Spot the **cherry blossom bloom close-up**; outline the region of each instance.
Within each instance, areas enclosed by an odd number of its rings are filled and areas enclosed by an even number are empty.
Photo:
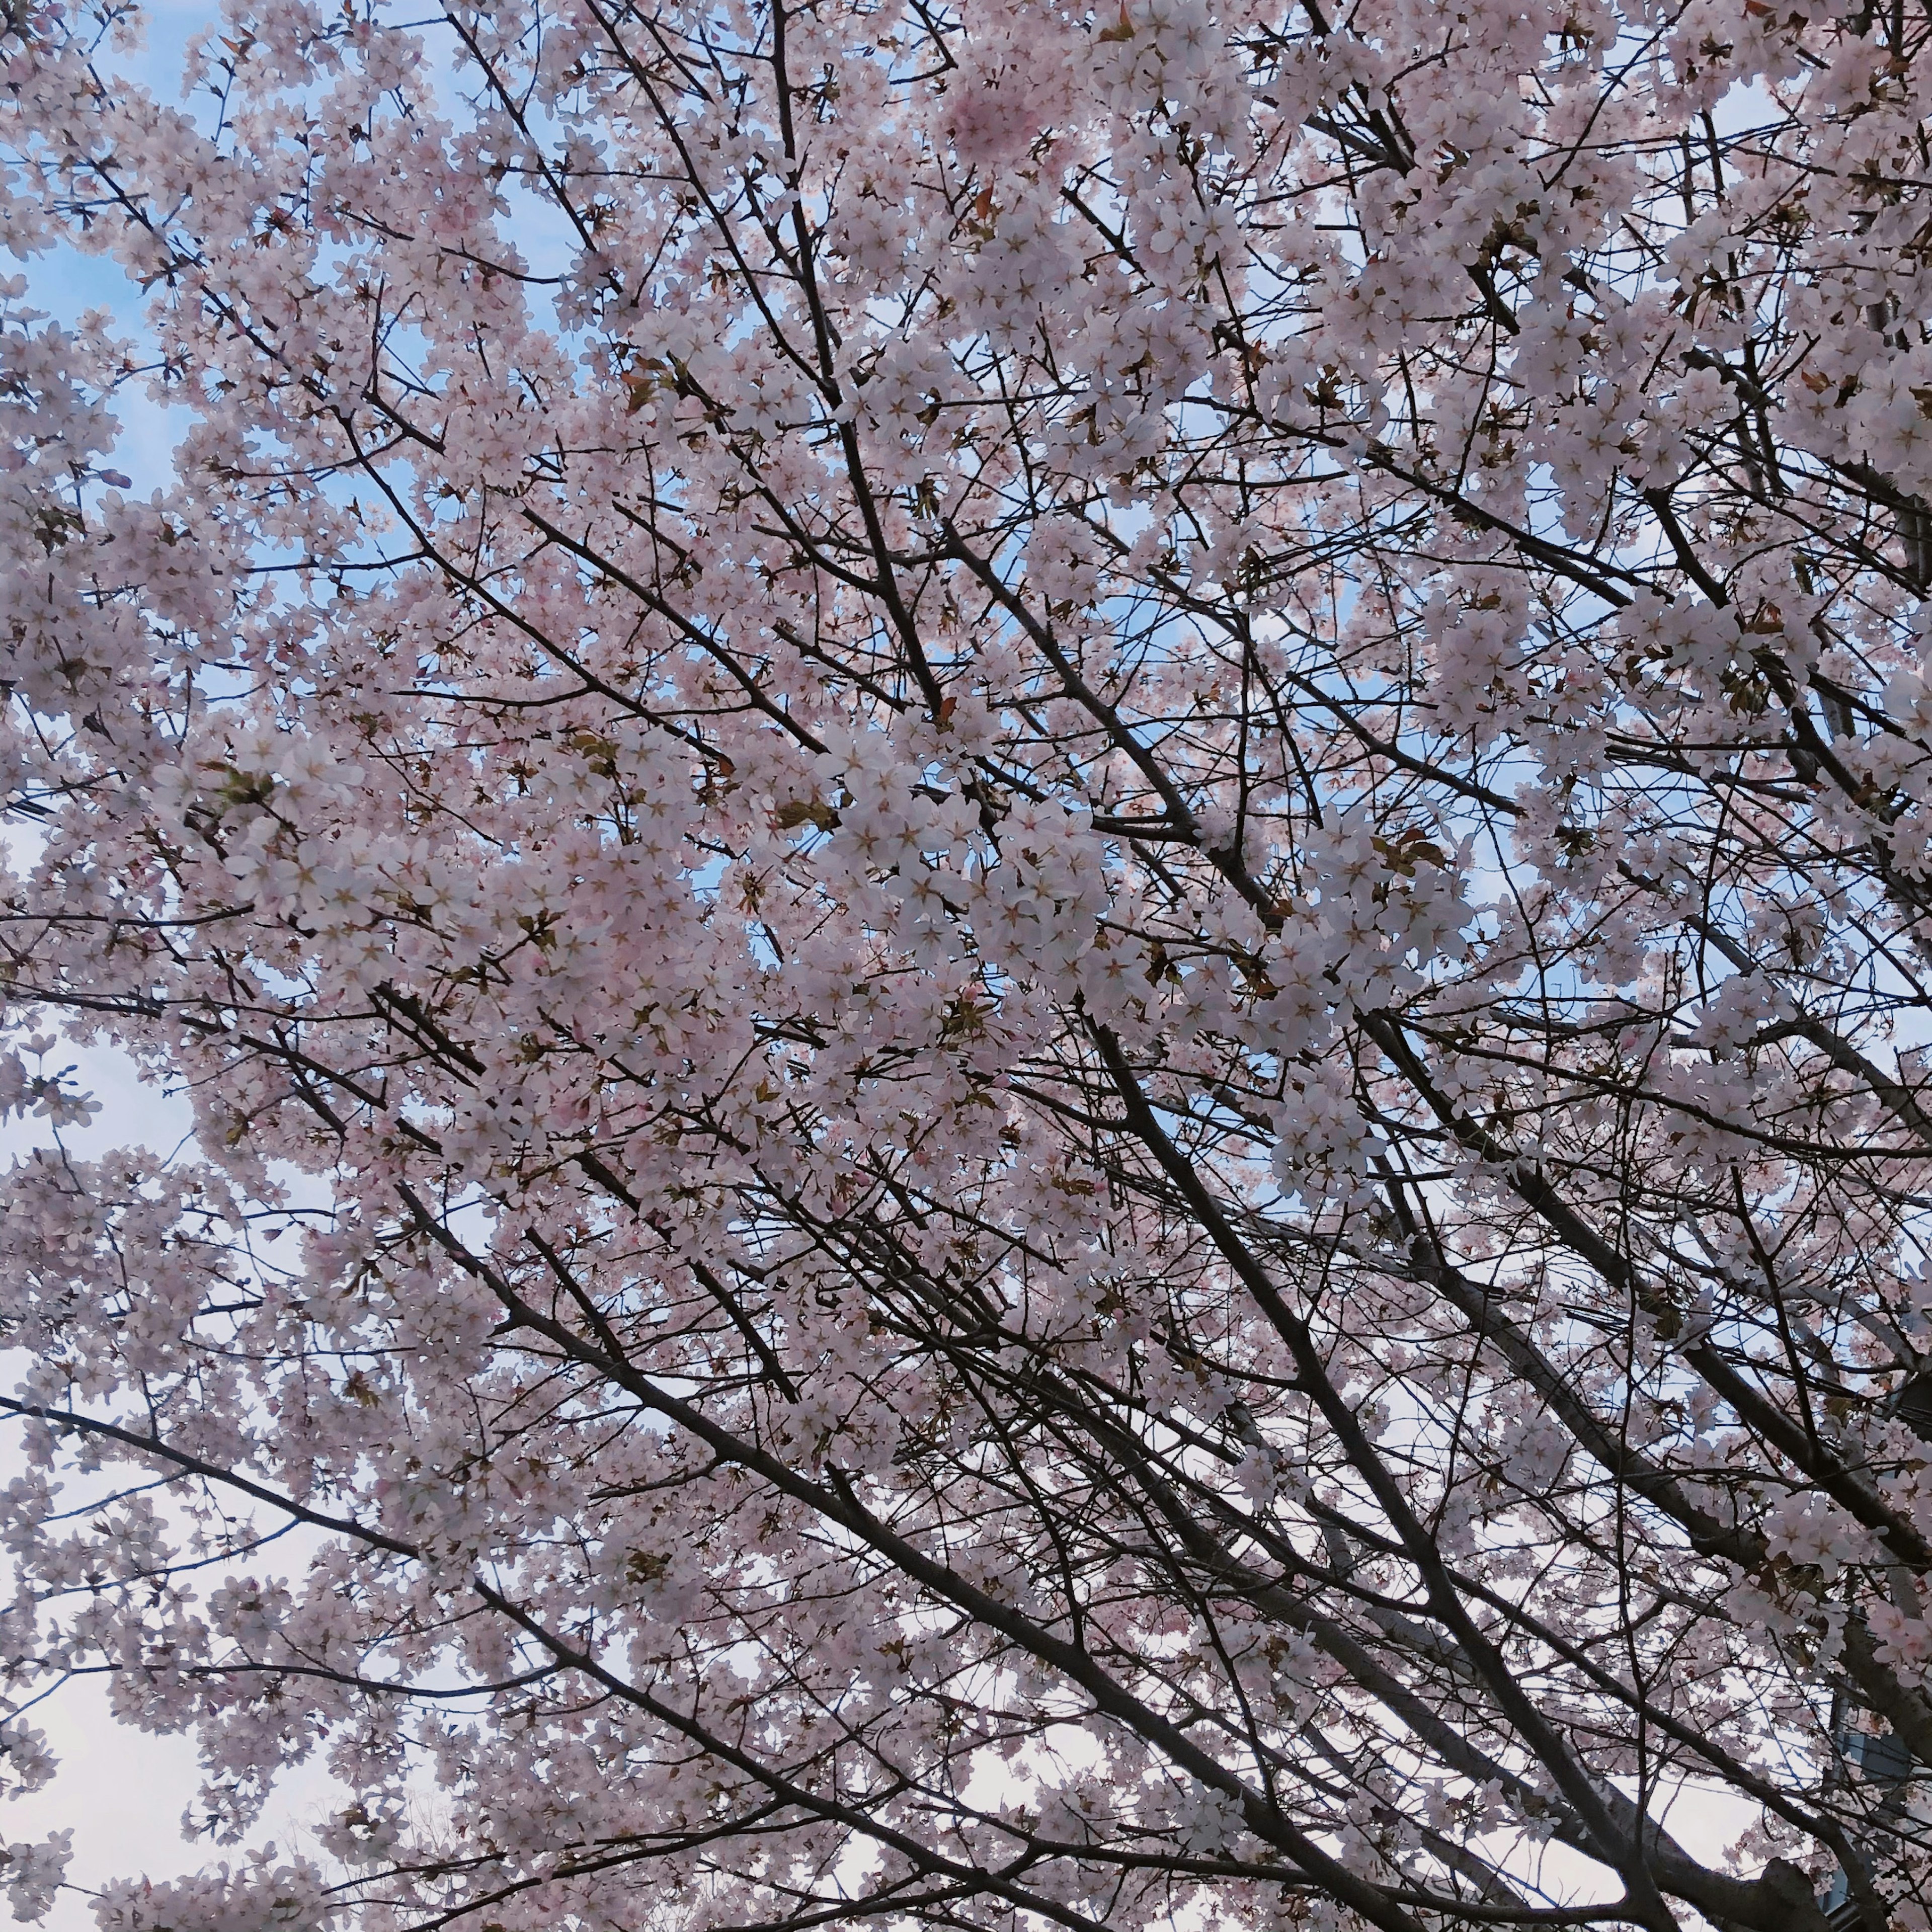
[[[121,0],[8,0],[0,12],[0,1886],[16,1917],[118,1932],[1439,1932],[1570,1925],[1680,1932],[1929,1932],[1932,1868],[1932,10],[1914,0],[228,0],[178,48]],[[195,1762],[177,1862],[76,1854],[57,1715],[77,1696]]]

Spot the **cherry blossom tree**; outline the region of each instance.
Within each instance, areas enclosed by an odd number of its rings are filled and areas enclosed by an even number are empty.
[[[35,1704],[94,1672],[125,1723],[199,1740],[200,1870],[101,1891],[106,1932],[767,1927],[1923,1928],[1931,1923],[1932,1308],[1932,11],[1896,0],[506,0],[488,6],[230,0],[178,105],[116,0],[8,0],[0,59],[0,658],[14,863],[0,926],[1,1102],[35,1122],[4,1186],[5,1767],[16,1788],[50,1774]],[[82,1158],[68,1043],[114,1048],[194,1108],[188,1146]],[[346,1793],[314,1844],[242,1850],[278,1774],[312,1761]],[[74,250],[118,263],[146,320],[55,321],[31,304]],[[167,473],[132,483],[116,413],[146,394],[182,426]],[[4,1852],[15,1912],[44,1913],[64,1870],[60,1837]]]

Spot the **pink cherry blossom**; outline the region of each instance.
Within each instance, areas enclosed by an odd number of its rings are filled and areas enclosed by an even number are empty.
[[[825,1926],[1295,1928],[1932,1927],[1931,1635],[1932,319],[1924,284],[1932,32],[1906,10],[1777,0],[1432,4],[522,0],[482,9],[228,0],[178,97],[120,6],[32,0],[0,18],[0,764],[16,843],[4,886],[0,1335],[10,1350],[0,1790],[48,1785],[40,1700],[94,1675],[122,1723],[197,1741],[181,1874],[79,1872],[63,1835],[0,1844],[0,1884],[25,1919],[84,1884],[104,1932]],[[142,1147],[76,1070],[110,1050],[194,1111],[186,1145]],[[309,1766],[341,1790],[298,1843],[262,1841],[278,1779]],[[80,259],[127,287],[118,318],[62,305]]]

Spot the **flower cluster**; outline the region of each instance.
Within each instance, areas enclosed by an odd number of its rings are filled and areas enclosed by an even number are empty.
[[[0,889],[0,1106],[20,1154],[0,1183],[0,1316],[15,1452],[0,1492],[0,1767],[11,1790],[52,1773],[28,1707],[71,1676],[104,1678],[122,1720],[198,1740],[193,1823],[228,1858],[172,1882],[90,1874],[106,1929],[792,1925],[1432,1928],[1546,1915],[1818,1932],[1832,1886],[1865,1932],[1932,1925],[1932,1857],[1907,1779],[1932,1762],[1932,1336],[1925,1201],[1932,1192],[1932,304],[1925,282],[1932,28],[1906,10],[1786,0],[1294,1],[511,0],[487,8],[233,0],[192,52],[186,106],[141,72],[119,4],[32,0],[1,14],[0,472],[0,784],[18,838]],[[193,1111],[184,1146],[121,1149],[69,1067],[80,1047],[121,1057]],[[306,1764],[345,1787],[310,1844],[254,1844],[278,1777]],[[59,251],[127,278],[124,320],[47,314]],[[16,1912],[47,1910],[66,1857],[61,1838],[0,1852]],[[1672,1825],[1687,1784],[1738,1801],[1729,1846]],[[179,433],[151,475],[118,440],[136,408]]]

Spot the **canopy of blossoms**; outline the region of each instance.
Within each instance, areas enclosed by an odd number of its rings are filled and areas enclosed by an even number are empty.
[[[1416,1932],[1522,1924],[1789,1932],[1932,1925],[1932,18],[1920,0],[229,0],[180,104],[117,1],[8,0],[1,26],[0,656],[0,777],[16,837],[0,914],[0,1102],[31,1120],[0,1203],[7,1768],[30,1788],[52,1768],[30,1706],[72,1673],[106,1672],[123,1720],[199,1739],[200,1870],[101,1892],[106,1932],[922,1927]],[[82,1159],[67,1043],[112,1046],[194,1109],[189,1147]],[[239,1851],[280,1772],[326,1766],[352,1799],[310,1844]],[[36,312],[76,250],[125,272],[123,321]],[[156,398],[182,430],[169,470],[134,486],[116,416]],[[64,1866],[60,1838],[5,1851],[14,1910],[44,1912]]]

